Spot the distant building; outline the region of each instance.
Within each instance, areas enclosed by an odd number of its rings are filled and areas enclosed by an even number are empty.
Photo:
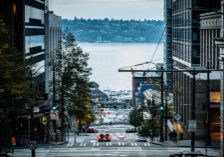
[[[152,84],[150,85],[155,84],[160,84],[160,74],[158,73],[132,73],[132,95],[133,105],[132,103],[133,107],[134,107],[138,108],[139,103],[142,103],[142,99],[139,99],[143,93],[143,91],[141,91],[141,85]]]
[[[57,77],[56,74],[54,67],[54,63],[56,62],[56,53],[60,48],[60,43],[62,39],[62,30],[61,17],[56,15],[51,11],[47,11],[45,14],[46,26],[46,38],[45,43],[46,41],[46,53],[45,57],[46,61],[45,72],[46,70],[45,81],[45,91],[49,96],[49,100],[52,100],[53,98],[53,85],[54,87],[56,83],[55,82]]]
[[[92,105],[101,104],[107,101],[108,99],[108,95],[103,92],[99,89],[99,84],[97,84],[97,83],[93,81],[93,82],[90,83],[90,89],[91,99]]]

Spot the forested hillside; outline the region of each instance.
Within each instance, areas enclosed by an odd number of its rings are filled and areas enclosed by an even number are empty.
[[[143,43],[145,42],[149,43],[150,42],[158,42],[158,41],[161,37],[163,30],[163,21],[147,20],[142,21],[130,20],[116,20],[102,19],[104,20],[98,19],[82,19],[74,18],[74,20],[70,20],[64,19],[62,22],[63,29],[68,28],[75,36],[77,41],[82,42],[131,42],[129,43],[139,42]]]

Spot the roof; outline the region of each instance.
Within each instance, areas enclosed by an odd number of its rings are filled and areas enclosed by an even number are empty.
[[[149,73],[145,72],[147,73],[139,72],[133,72],[132,75],[132,77],[143,77],[141,78],[146,77],[160,77],[160,73],[154,72],[147,72]]]

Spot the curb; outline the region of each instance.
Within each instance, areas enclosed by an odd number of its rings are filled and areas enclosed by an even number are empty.
[[[171,145],[173,146],[169,145],[166,145],[162,143],[153,142],[149,142],[156,145],[164,146],[165,148],[165,146],[174,147],[189,147],[189,148],[192,146],[188,146],[184,145],[186,146],[182,145]],[[215,148],[219,149],[219,147],[211,146],[207,147],[203,146],[195,146],[195,148]]]

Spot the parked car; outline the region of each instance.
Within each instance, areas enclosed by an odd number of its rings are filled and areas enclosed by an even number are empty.
[[[135,128],[128,128],[130,129],[126,129],[126,133],[136,133],[137,131],[137,129]]]
[[[90,133],[98,133],[98,131],[93,128],[88,128],[87,132]]]
[[[117,139],[121,141],[126,141],[126,137],[124,136],[118,136]]]
[[[110,142],[112,137],[111,135],[107,134],[101,134],[97,137],[99,142]]]
[[[137,142],[147,142],[147,139],[143,137],[139,137],[136,141]]]

